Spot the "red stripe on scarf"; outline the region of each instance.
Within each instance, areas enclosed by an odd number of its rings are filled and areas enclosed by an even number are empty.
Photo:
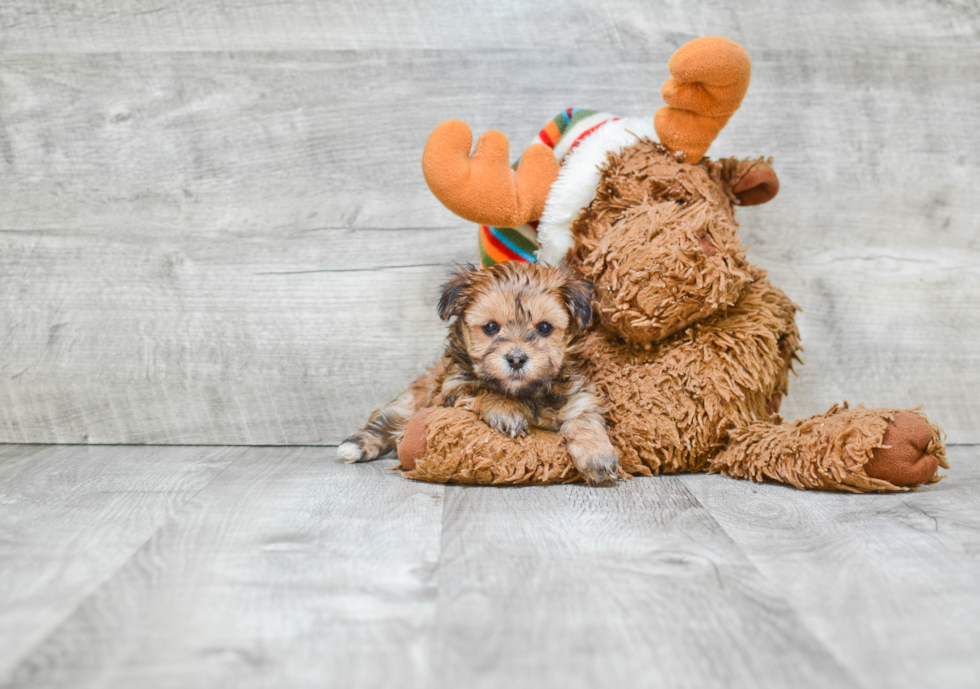
[[[498,263],[509,260],[513,260],[524,261],[524,259],[512,251],[495,237],[490,232],[487,226],[480,225],[480,236],[485,252],[489,255],[491,259]]]
[[[571,152],[581,141],[600,127],[610,122],[617,120],[621,118],[611,118],[595,125],[578,136],[569,148],[566,154]]]

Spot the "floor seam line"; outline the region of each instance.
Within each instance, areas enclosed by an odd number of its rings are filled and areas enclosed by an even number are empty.
[[[818,636],[804,618],[800,610],[785,596],[779,597],[793,614],[796,620],[820,646],[837,665],[842,674],[852,679],[856,687],[870,689],[869,685],[856,675],[843,663],[841,658]],[[672,476],[696,504],[701,507],[704,513],[725,535],[729,540],[745,558],[755,572],[767,583],[774,581],[761,570],[758,564],[707,507],[694,492],[690,490],[679,475]]]
[[[41,639],[17,659],[11,667],[9,677],[0,680],[13,682],[18,669],[53,637],[77,612],[115,576],[160,533],[163,528],[173,522],[176,517],[203,491],[240,459],[246,453],[240,452],[236,458],[231,461],[202,486],[185,500],[170,517],[166,519],[145,539],[134,548],[127,558],[82,596],[78,603],[59,619]]]

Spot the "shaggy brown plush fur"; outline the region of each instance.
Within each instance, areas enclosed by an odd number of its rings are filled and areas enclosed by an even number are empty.
[[[605,331],[594,332],[586,341],[585,357],[591,364],[590,376],[598,391],[608,399],[607,425],[611,441],[620,450],[623,467],[627,472],[643,474],[703,470],[708,459],[722,449],[730,428],[769,418],[767,406],[774,393],[787,393],[789,363],[798,345],[798,334],[792,317],[796,307],[780,292],[763,279],[760,272],[759,278],[743,291],[735,306],[648,348],[623,342]]]
[[[711,462],[709,472],[758,481],[779,481],[801,488],[831,489],[852,492],[885,492],[908,489],[882,479],[869,477],[866,470],[877,449],[885,446],[889,422],[900,415],[913,416],[919,419],[925,435],[919,442],[918,453],[936,460],[926,472],[927,477],[910,483],[933,483],[944,477],[935,475],[936,464],[948,469],[942,437],[942,430],[914,410],[851,408],[845,403],[840,406],[835,404],[826,413],[775,426],[769,423],[757,423],[733,430],[729,447]]]
[[[801,489],[823,489],[850,492],[890,492],[906,490],[918,483],[933,483],[944,477],[933,474],[902,486],[868,475],[867,469],[877,451],[886,447],[890,419],[913,412],[890,409],[867,409],[862,406],[850,409],[845,405],[832,407],[828,412],[794,422],[774,426],[766,422],[759,422],[731,431],[731,444],[705,467],[711,472],[758,482],[771,481],[783,482]],[[455,409],[434,409],[425,421],[426,431],[421,437],[422,447],[416,449],[416,456],[425,458],[404,474],[407,478],[444,483],[529,485],[581,481],[559,439],[555,434],[538,431],[514,441],[495,433],[471,413]],[[939,428],[918,414],[929,436],[925,451],[940,466],[948,468]]]
[[[706,470],[747,479],[780,481],[797,487],[866,492],[903,490],[906,486],[935,481],[935,465],[946,466],[940,430],[915,414],[892,409],[833,407],[829,412],[785,425],[774,413],[788,389],[788,375],[800,344],[794,317],[797,307],[744,257],[733,206],[767,201],[779,186],[767,160],[704,160],[691,166],[655,142],[644,140],[607,159],[594,201],[572,225],[576,243],[570,259],[595,285],[594,305],[601,323],[586,334],[582,344],[588,375],[608,407],[606,418],[610,440],[620,452],[623,471],[633,475]],[[517,441],[504,437],[460,410],[440,409],[419,427],[425,438],[413,438],[415,452],[405,452],[409,477],[428,481],[472,483],[547,483],[579,480],[559,436],[539,431]]]
[[[604,327],[633,343],[652,343],[735,302],[742,289],[753,279],[737,234],[738,225],[731,211],[731,200],[721,179],[722,165],[708,163],[697,165],[679,163],[669,151],[656,143],[645,139],[616,156],[610,156],[593,203],[572,226],[576,237],[575,260],[595,286],[596,308]]]
[[[533,428],[523,437],[512,439],[492,430],[471,412],[453,408],[436,408],[429,411],[426,420],[425,460],[404,474],[408,478],[443,483],[535,485],[553,483],[569,483],[583,480],[570,460],[561,438],[556,434]]]
[[[564,448],[581,477],[592,485],[614,481],[620,474],[619,457],[607,434],[602,403],[584,372],[582,357],[583,332],[592,320],[592,286],[573,269],[510,261],[481,270],[471,266],[460,267],[443,287],[438,309],[441,319],[453,319],[444,356],[400,396],[373,412],[364,428],[341,443],[337,453],[348,462],[370,461],[397,448],[419,409],[436,406],[460,408],[473,413],[482,422],[503,436],[522,437],[532,428],[557,432],[564,439]]]

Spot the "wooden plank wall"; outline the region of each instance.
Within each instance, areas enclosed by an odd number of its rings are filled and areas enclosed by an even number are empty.
[[[451,263],[475,258],[475,230],[432,199],[419,172],[425,135],[443,118],[462,117],[477,130],[501,129],[516,142],[526,142],[556,111],[575,104],[634,116],[655,111],[671,52],[698,34],[723,34],[743,44],[754,59],[753,83],[744,105],[712,148],[712,155],[773,156],[783,185],[777,201],[739,214],[750,255],[805,310],[799,315],[806,359],[783,407],[789,417],[817,412],[842,399],[874,405],[923,405],[957,443],[980,443],[980,309],[980,195],[980,112],[980,9],[975,3],[870,0],[805,3],[762,1],[662,3],[622,0],[606,3],[368,1],[240,3],[171,0],[152,5],[81,0],[70,4],[1,0],[0,19],[0,443],[334,444],[360,424],[373,407],[400,391],[440,350],[444,331],[433,310],[438,285]]]

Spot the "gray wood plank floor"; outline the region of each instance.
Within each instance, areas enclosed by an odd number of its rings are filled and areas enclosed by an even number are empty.
[[[0,686],[7,687],[671,687],[977,687],[980,677],[980,447],[952,447],[950,477],[936,485],[901,495],[835,495],[700,475],[640,478],[606,490],[567,485],[536,488],[449,487],[407,481],[388,469],[392,460],[352,466],[337,462],[331,448],[248,448],[0,445]]]

